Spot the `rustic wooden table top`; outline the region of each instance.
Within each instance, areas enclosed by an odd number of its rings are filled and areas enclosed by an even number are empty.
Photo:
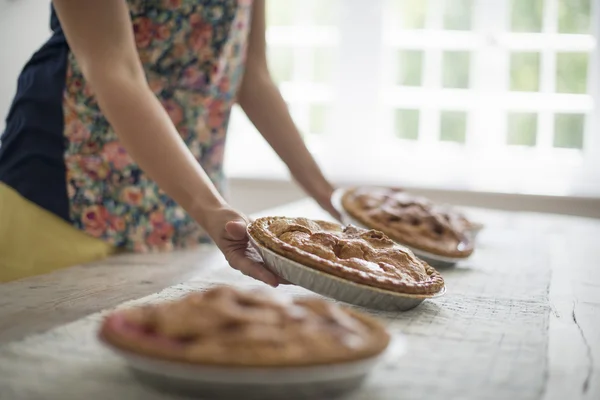
[[[467,211],[486,226],[479,239],[476,254],[468,261],[450,269],[440,269],[447,282],[448,294],[405,313],[377,313],[394,335],[402,335],[407,339],[409,354],[394,365],[387,365],[376,371],[363,392],[355,395],[352,399],[445,398],[600,399],[600,220],[541,214],[505,212],[478,209]],[[115,359],[109,358],[92,338],[102,312],[132,300],[158,301],[219,283],[253,286],[258,284],[229,269],[221,255],[213,247],[203,247],[195,250],[156,255],[124,255],[99,263],[71,268],[40,276],[0,285],[0,399],[64,398],[97,398],[100,393],[107,398],[169,399],[136,386]],[[323,212],[311,201],[302,201],[260,214],[326,218]],[[85,376],[81,366],[82,354],[104,368],[112,368],[117,379],[89,370]],[[69,397],[69,389],[83,378],[87,382]],[[281,289],[304,295],[310,294],[301,288],[289,287]],[[79,357],[69,356],[69,350],[76,347]],[[113,393],[109,396],[104,392],[109,385]]]

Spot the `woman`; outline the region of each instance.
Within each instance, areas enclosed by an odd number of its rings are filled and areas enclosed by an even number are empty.
[[[161,251],[185,247],[212,239],[235,269],[276,287],[279,279],[263,267],[249,248],[245,230],[247,218],[229,206],[220,193],[224,183],[222,167],[226,128],[231,108],[236,101],[289,168],[293,176],[322,207],[335,214],[330,202],[332,189],[307,150],[268,71],[265,53],[265,0],[196,0],[54,0],[51,23],[53,37],[29,60],[21,75],[0,148],[0,282],[104,258],[119,249],[134,251]]]

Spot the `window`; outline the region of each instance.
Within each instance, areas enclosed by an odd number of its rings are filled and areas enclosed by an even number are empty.
[[[600,194],[600,95],[598,37],[600,18],[600,0],[374,0],[368,4],[362,0],[267,0],[269,57],[270,68],[311,151],[330,177],[337,180],[379,181],[480,190],[564,194]],[[229,174],[240,176],[284,176],[284,167],[237,108],[232,118],[226,165]],[[249,150],[261,154],[251,166],[247,164]]]

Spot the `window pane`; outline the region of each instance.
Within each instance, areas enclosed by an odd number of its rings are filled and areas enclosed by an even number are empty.
[[[330,109],[328,105],[322,104],[312,104],[310,107],[309,125],[309,129],[310,133],[315,134],[323,134],[327,128],[328,120],[330,113]]]
[[[336,58],[336,54],[335,49],[323,47],[317,47],[313,49],[313,66],[312,77],[313,81],[321,83],[331,82],[333,78],[334,65]]]
[[[560,93],[587,93],[588,53],[557,53],[556,58],[557,63],[556,68],[556,91]]]
[[[442,85],[446,88],[469,88],[470,53],[468,52],[453,51],[443,52],[443,74]]]
[[[559,0],[558,9],[558,29],[560,33],[590,33],[590,22],[591,18],[590,13],[590,0]]]
[[[304,6],[310,7],[311,13],[311,22],[315,25],[338,25],[339,9],[339,0],[302,0]],[[290,0],[266,0],[269,2],[279,2],[286,3]]]
[[[450,30],[471,30],[471,22],[473,6],[473,0],[446,0],[444,15],[444,28]]]
[[[421,86],[422,82],[422,72],[423,52],[421,51],[404,50],[398,52],[397,65],[398,71],[397,84],[407,86]]]
[[[425,21],[427,5],[427,0],[388,0],[387,9],[389,12],[389,16],[395,28],[410,29],[423,29],[425,25]]]
[[[531,113],[508,113],[507,134],[507,144],[510,145],[531,146],[535,146],[537,133],[537,114]]]
[[[402,110],[398,109],[400,110],[396,110],[395,119],[395,132],[397,137],[403,139],[417,140],[419,133],[419,110],[408,110],[404,109]]]
[[[291,48],[270,46],[268,49],[268,56],[269,68],[275,82],[279,83],[292,80],[293,68],[293,51]]]
[[[448,141],[460,143],[465,143],[466,139],[466,132],[467,116],[466,112],[456,111],[442,111],[440,118],[440,141]]]
[[[510,59],[510,89],[516,91],[539,91],[540,64],[540,57],[539,53],[512,53]]]
[[[543,6],[544,0],[511,0],[511,30],[517,32],[542,32],[542,24]]]
[[[292,1],[288,0],[284,1],[276,0],[266,1],[266,24],[269,26],[285,26],[294,24],[295,20],[297,1]]]
[[[583,148],[583,143],[585,116],[580,114],[557,114],[555,117],[555,129],[553,147],[581,149]]]

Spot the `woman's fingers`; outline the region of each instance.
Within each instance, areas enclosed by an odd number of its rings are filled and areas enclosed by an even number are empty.
[[[225,230],[232,240],[243,240],[247,238],[247,234],[246,230],[247,226],[244,220],[237,220],[235,221],[230,221],[225,224]]]
[[[223,249],[230,266],[246,275],[263,282],[273,287],[277,287],[280,284],[290,284],[267,269],[264,264],[261,257],[256,250],[249,245],[249,241],[247,233],[247,221],[241,217],[225,222],[223,239],[225,239]]]
[[[232,268],[238,270],[244,274],[253,278],[261,281],[273,287],[277,287],[281,283],[279,277],[274,274],[266,268],[262,262],[258,262],[252,257],[248,257],[248,254],[244,251],[238,250],[231,253],[228,260]]]

